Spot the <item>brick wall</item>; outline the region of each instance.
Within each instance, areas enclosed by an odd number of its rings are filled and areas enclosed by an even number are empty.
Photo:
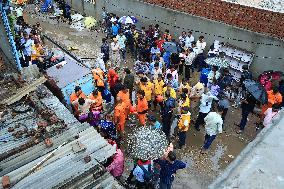
[[[284,14],[245,6],[237,4],[230,3],[219,0],[142,0],[145,2],[188,13],[194,15],[207,18],[213,20],[224,22],[224,23],[242,28],[256,32],[267,34],[271,36],[277,37],[283,39],[284,37]]]

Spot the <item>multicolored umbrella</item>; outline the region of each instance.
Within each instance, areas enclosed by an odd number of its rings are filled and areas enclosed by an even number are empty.
[[[134,16],[123,16],[117,21],[123,24],[134,24],[138,22],[137,18]]]

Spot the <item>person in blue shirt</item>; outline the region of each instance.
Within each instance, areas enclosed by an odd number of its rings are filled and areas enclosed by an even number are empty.
[[[155,163],[159,164],[161,168],[160,173],[160,189],[171,189],[172,184],[174,180],[175,175],[177,170],[182,169],[184,169],[186,166],[187,165],[183,162],[179,160],[176,160],[176,155],[174,152],[170,151],[168,154],[168,157],[164,160],[158,159],[160,160],[154,160]]]
[[[33,52],[32,47],[34,44],[34,39],[33,41],[30,37],[26,32],[25,34],[24,32],[23,37],[20,42],[21,43],[21,47],[24,57],[24,61],[22,66],[24,67],[28,67],[31,60],[31,56],[32,52]]]
[[[179,84],[177,80],[173,78],[173,75],[169,73],[166,75],[166,83],[168,83],[174,90],[178,90],[179,86]]]
[[[117,138],[116,132],[116,128],[112,120],[112,116],[109,114],[108,113],[105,117],[105,119],[99,121],[98,126],[99,131],[103,133],[104,136],[105,134],[105,137],[109,139],[116,140]]]
[[[149,124],[152,130],[156,129],[159,130],[161,129],[161,125],[159,121],[157,121],[156,117],[152,116],[154,115],[149,115],[148,118]]]
[[[120,27],[119,26],[117,23],[118,22],[114,22],[112,26],[112,33],[113,37],[116,37],[118,35]]]
[[[149,66],[150,74],[153,75],[154,75],[155,64],[158,64],[159,65],[159,69],[161,69],[162,71],[163,67],[163,63],[161,62],[159,57],[156,57],[152,63],[150,63],[150,68]]]

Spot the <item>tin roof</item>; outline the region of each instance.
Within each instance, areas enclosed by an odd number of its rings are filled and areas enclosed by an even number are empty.
[[[47,75],[52,78],[57,82],[57,86],[60,88],[62,88],[75,81],[91,73],[91,71],[90,69],[76,63],[76,61],[71,58],[67,56],[65,56],[65,60],[67,63],[60,68],[58,68],[55,66],[52,67],[46,70],[47,71]]]

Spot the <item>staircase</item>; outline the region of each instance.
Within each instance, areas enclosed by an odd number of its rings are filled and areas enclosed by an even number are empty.
[[[16,66],[19,71],[21,70],[21,66],[19,57],[14,40],[14,38],[12,34],[7,15],[7,11],[9,8],[9,0],[4,1],[0,0],[0,27],[5,29],[3,36],[1,36],[2,38],[0,43],[0,47],[4,53],[8,58],[13,56],[13,60],[9,59],[13,65],[14,68]],[[9,43],[9,47],[8,48],[10,50],[4,50],[7,49],[7,45],[6,43]],[[5,34],[6,32],[6,36]]]

